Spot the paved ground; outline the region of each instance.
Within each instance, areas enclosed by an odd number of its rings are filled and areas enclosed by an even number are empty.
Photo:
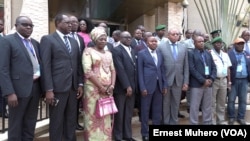
[[[132,126],[133,138],[137,140],[138,141],[142,141],[140,132],[141,128],[141,127],[138,116],[134,116],[132,122]],[[189,120],[188,122],[188,113],[186,111],[186,107],[185,103],[182,103],[181,109],[180,109],[182,114],[185,115],[185,118],[181,118],[179,119],[179,123],[182,125],[188,124]],[[82,132],[78,132],[77,134],[78,136],[77,141],[83,141]]]

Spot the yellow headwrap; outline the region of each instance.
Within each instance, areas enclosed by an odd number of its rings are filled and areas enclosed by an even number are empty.
[[[108,36],[107,35],[104,28],[102,27],[96,27],[91,31],[90,36],[93,42],[95,43],[100,36],[104,35]]]

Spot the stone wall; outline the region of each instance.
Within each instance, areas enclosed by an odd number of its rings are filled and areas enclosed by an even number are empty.
[[[14,26],[16,17],[21,16],[27,16],[31,18],[33,22],[34,26],[32,35],[30,36],[39,41],[40,41],[41,37],[48,34],[49,25],[48,22],[49,22],[48,15],[48,0],[35,0],[37,1],[31,0],[5,0],[5,8],[6,14],[5,19],[6,23],[5,28],[7,34],[13,33],[15,32],[15,28]]]

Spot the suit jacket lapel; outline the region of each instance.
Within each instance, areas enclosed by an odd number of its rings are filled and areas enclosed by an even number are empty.
[[[152,61],[150,62],[156,66],[152,55],[148,49],[147,48],[145,52],[147,52],[145,54],[148,59],[150,60]],[[156,49],[157,58],[157,67],[159,63],[158,62],[159,62],[158,57],[158,52],[157,54],[158,51]]]
[[[161,59],[161,55],[158,50],[156,50],[157,58],[157,66],[159,66],[160,65],[162,60]]]
[[[195,49],[194,52],[194,57],[198,57],[203,64],[204,64],[202,58],[198,49]]]
[[[121,48],[123,51],[121,51],[126,54],[127,58],[130,58],[130,61],[133,65],[136,65],[134,64],[135,63],[135,61],[134,62],[135,58],[134,57],[135,56],[135,53],[134,53],[133,48],[131,52],[131,57],[130,56],[127,51],[124,49],[124,47],[121,45]],[[132,57],[132,58],[131,58]]]
[[[35,45],[37,45],[35,41],[32,39],[31,38],[31,42],[33,46],[34,50],[35,51],[38,62],[40,63],[40,58],[38,46]]]
[[[16,41],[19,42],[17,43],[21,45],[21,49],[24,53],[26,57],[27,57],[31,64],[32,64],[31,59],[29,55],[28,51],[25,46],[20,36],[16,33],[15,34]]]
[[[56,40],[60,43],[64,50],[69,56],[70,54],[64,42],[56,32],[55,31],[53,35]]]
[[[172,59],[175,60],[172,52],[171,44],[167,41],[166,43],[167,45],[166,52],[171,55],[168,56],[171,56]]]

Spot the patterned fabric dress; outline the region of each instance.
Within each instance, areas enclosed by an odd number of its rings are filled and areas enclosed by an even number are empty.
[[[102,84],[108,87],[111,83],[111,70],[114,70],[114,67],[111,52],[107,51],[104,52],[106,53],[102,53],[98,51],[93,48],[85,48],[82,59],[85,76],[83,103],[84,113],[84,124],[85,128],[84,135],[84,141],[111,141],[112,139],[111,118],[111,116],[106,116],[102,118],[97,118],[94,114],[95,110],[96,102],[100,97],[100,95],[98,91],[98,89],[88,78],[94,75],[95,75]]]

